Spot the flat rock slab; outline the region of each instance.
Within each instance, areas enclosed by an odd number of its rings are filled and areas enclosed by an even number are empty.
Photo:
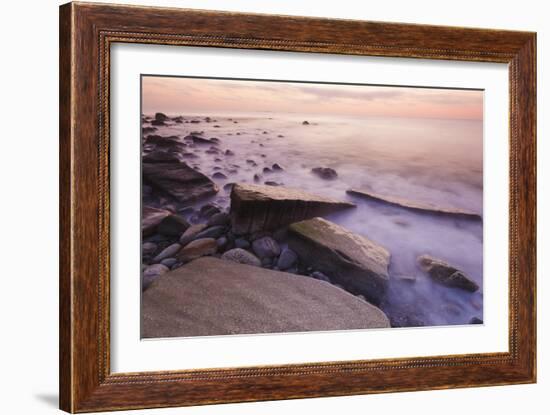
[[[321,217],[290,224],[288,245],[295,251],[302,262],[329,276],[331,281],[339,284],[355,294],[362,294],[371,302],[379,304],[386,289],[389,279],[388,270],[390,254],[385,248],[363,236],[354,233]]]
[[[270,186],[247,184],[235,184],[232,189],[231,196],[231,221],[233,233],[244,234],[264,230],[272,230],[302,220],[331,213],[343,209],[355,207],[354,203],[327,198],[299,190],[280,186],[276,187]]]
[[[328,283],[306,277],[270,270],[209,257],[195,260],[182,267],[161,276],[142,294],[141,331],[143,338],[203,336],[241,334],[295,332],[380,328],[390,327],[388,318],[382,311],[370,304]]]
[[[476,220],[483,220],[479,213],[448,207],[444,207],[433,204],[417,202],[390,196],[386,196],[367,190],[348,189],[347,193],[365,198],[411,210],[424,213],[429,213],[439,215],[459,217]]]
[[[157,227],[162,221],[164,219],[173,213],[167,210],[144,206],[142,209],[142,222],[141,220],[142,234],[143,236],[147,236],[151,234],[155,231]]]
[[[159,190],[173,197],[182,202],[192,201],[203,197],[215,194],[219,191],[218,186],[206,176],[190,167],[185,163],[174,161],[152,163],[142,162],[142,174],[144,182],[150,185],[155,189]]]

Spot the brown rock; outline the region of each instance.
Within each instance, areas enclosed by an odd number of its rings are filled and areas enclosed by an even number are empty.
[[[200,258],[159,277],[142,296],[141,331],[144,338],[270,333],[385,328],[389,327],[389,320],[382,311],[368,303],[327,283],[313,279],[213,258]]]
[[[256,231],[276,229],[294,222],[356,206],[351,203],[332,199],[316,195],[299,190],[278,186],[269,186],[246,184],[235,184],[232,189],[231,196],[231,222],[233,232],[237,234],[251,233]]]
[[[159,223],[165,218],[173,214],[167,210],[144,206],[142,209],[142,219],[141,223],[142,229],[142,235],[147,236],[153,233],[156,229]]]
[[[420,266],[434,281],[450,287],[459,288],[473,293],[479,289],[479,285],[463,272],[443,261],[432,257],[428,255],[421,255],[417,260]]]
[[[215,254],[217,250],[217,246],[216,239],[212,238],[200,238],[202,239],[197,239],[189,243],[183,248],[179,252],[177,255],[177,259],[183,262],[187,262],[200,257],[211,255]]]

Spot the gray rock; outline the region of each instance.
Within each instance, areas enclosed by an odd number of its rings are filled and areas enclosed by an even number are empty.
[[[160,263],[165,266],[169,268],[171,268],[178,262],[176,258],[164,258]]]
[[[219,144],[218,143],[218,141],[204,138],[197,135],[191,135],[193,134],[186,136],[185,135],[184,140],[189,141],[196,145],[210,145],[210,146]]]
[[[288,229],[287,227],[283,227],[278,229],[273,232],[273,237],[276,241],[280,243],[286,240],[288,236]]]
[[[197,235],[206,228],[206,224],[194,224],[196,225],[191,225],[181,236],[179,241],[182,246],[184,246],[196,238]]]
[[[200,257],[216,254],[218,247],[215,239],[211,238],[202,238],[200,239],[196,239],[188,244],[180,250],[177,256],[177,259],[182,262],[187,262]]]
[[[166,258],[173,257],[179,252],[182,246],[177,243],[175,243],[171,245],[162,250],[153,260],[153,262],[157,263],[162,261],[162,260]]]
[[[426,272],[433,280],[448,287],[459,288],[473,293],[479,289],[479,285],[462,271],[450,265],[442,260],[434,258],[428,255],[421,255],[417,260],[422,270]]]
[[[372,303],[379,304],[387,288],[389,279],[388,270],[390,254],[385,248],[363,236],[354,233],[336,224],[321,218],[316,218],[296,223],[289,226],[289,247],[296,252],[301,262],[330,275],[332,282],[343,286],[348,291],[354,294],[362,294]]]
[[[184,163],[172,161],[171,162],[149,163],[142,163],[142,174],[144,182],[152,187],[170,195],[181,202],[185,202],[216,194],[219,190],[216,184],[203,174],[195,170]]]
[[[249,252],[243,249],[239,248],[236,248],[229,250],[222,255],[221,259],[235,262],[259,267],[261,266],[261,262],[256,256]]]
[[[469,322],[469,324],[483,324],[483,320],[477,317],[472,317]]]
[[[214,258],[200,258],[164,275],[142,295],[141,334],[146,338],[265,333],[274,333],[383,328],[389,327],[389,320],[381,310],[329,284],[309,278],[300,278],[286,273],[259,268]]]
[[[224,174],[218,171],[219,172],[215,172],[212,176],[213,178],[218,179],[227,179],[227,176]]]
[[[157,250],[157,246],[155,243],[151,242],[146,242],[142,244],[142,254],[145,255],[151,255]]]
[[[149,266],[143,271],[142,276],[142,290],[146,290],[158,277],[164,274],[169,271],[169,268],[164,265],[160,264],[156,264]]]
[[[204,238],[212,238],[216,239],[223,235],[226,231],[226,227],[222,226],[212,226],[214,227],[209,227],[197,234],[195,239]]]
[[[238,248],[249,248],[250,246],[250,242],[243,238],[237,238],[235,241],[235,246]]]
[[[276,241],[272,237],[266,236],[261,238],[254,240],[252,244],[252,249],[255,254],[260,258],[270,258],[278,256],[281,252],[280,247]]]
[[[323,215],[348,208],[355,207],[355,205],[347,202],[326,198],[291,188],[248,184],[235,184],[231,193],[231,221],[233,233],[241,235],[261,230],[269,230],[276,229],[294,222],[320,215]]]
[[[211,216],[208,221],[206,225],[211,226],[226,225],[230,222],[230,218],[229,214],[223,212],[219,212]]]
[[[190,224],[183,217],[179,215],[174,214],[164,218],[159,224],[157,228],[157,232],[164,235],[171,236],[179,236],[189,228]]]
[[[221,237],[216,240],[216,241],[218,248],[221,249],[225,248],[228,244],[229,243],[228,239],[224,236]]]
[[[297,260],[297,254],[289,248],[284,248],[281,253],[277,261],[277,267],[282,270],[285,270],[292,267],[296,262]]]
[[[277,171],[285,170],[277,163],[274,163],[272,166],[272,170]]]
[[[199,212],[202,217],[209,218],[213,215],[217,213],[222,212],[221,211],[220,207],[213,203],[210,203],[206,204],[201,207]]]

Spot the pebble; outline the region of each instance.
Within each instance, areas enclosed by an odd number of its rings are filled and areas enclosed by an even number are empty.
[[[234,241],[236,248],[243,248],[243,249],[251,247],[250,246],[250,242],[243,238],[239,238]]]
[[[197,234],[195,239],[206,238],[212,238],[216,239],[223,235],[225,231],[225,226],[212,226],[214,227],[209,227]]]
[[[265,236],[255,240],[252,244],[252,249],[257,256],[261,258],[265,258],[266,257],[270,258],[278,256],[281,253],[279,244],[272,238],[268,236]]]
[[[162,261],[163,259],[172,257],[180,250],[182,246],[178,243],[174,243],[163,250],[153,259],[153,262],[158,263]]]
[[[182,246],[184,246],[193,240],[196,236],[198,234],[205,229],[206,229],[207,225],[205,224],[197,224],[189,227],[181,236],[179,241]]]
[[[331,283],[330,278],[321,272],[317,271],[315,271],[310,274],[310,275],[312,278]]]
[[[165,266],[169,268],[171,268],[177,263],[177,259],[172,257],[171,258],[167,258],[163,259],[160,263]]]
[[[201,238],[194,240],[188,244],[179,252],[177,257],[179,261],[185,262],[201,257],[216,254],[218,246],[215,239],[211,238]]]
[[[285,270],[292,267],[296,262],[297,260],[297,254],[289,248],[284,248],[281,253],[277,261],[277,267],[282,270]]]
[[[243,264],[251,265],[256,266],[261,266],[261,262],[256,256],[249,252],[243,249],[239,248],[235,248],[225,252],[221,257],[221,259],[227,260]]]
[[[152,255],[157,249],[157,245],[154,243],[150,242],[146,242],[142,244],[142,254],[145,255]]]

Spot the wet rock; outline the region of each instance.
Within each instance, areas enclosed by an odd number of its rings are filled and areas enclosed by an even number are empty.
[[[246,163],[252,166],[257,166],[257,164],[254,160],[250,159],[248,159],[247,158]]]
[[[281,252],[280,247],[276,241],[272,237],[266,236],[261,238],[254,240],[252,244],[252,249],[255,254],[260,258],[270,258],[278,256]]]
[[[201,207],[199,211],[200,215],[205,218],[209,218],[213,215],[217,213],[222,212],[221,211],[220,207],[213,203],[209,203],[202,206]]]
[[[254,182],[260,182],[261,180],[261,176],[257,174],[254,174],[253,178]]]
[[[203,174],[193,169],[184,163],[172,161],[173,162],[150,163],[146,162],[142,163],[142,171],[143,181],[147,184],[173,197],[181,202],[186,202],[197,199],[217,193],[219,189],[216,184]]]
[[[160,264],[155,264],[150,266],[149,266],[143,271],[142,284],[142,290],[148,289],[153,282],[160,276],[164,274],[169,271],[169,268],[164,265]]]
[[[207,226],[206,224],[194,224],[196,225],[191,225],[181,236],[179,240],[179,243],[183,246],[184,246],[196,238],[197,235],[204,230]]]
[[[221,259],[231,261],[238,263],[250,265],[260,267],[262,262],[253,254],[243,249],[237,247],[226,252],[221,256]]]
[[[200,257],[216,254],[217,250],[218,246],[217,247],[216,239],[207,237],[194,240],[181,249],[177,255],[177,259],[182,262],[187,262]]]
[[[157,228],[157,232],[164,235],[171,236],[178,236],[185,232],[190,225],[185,218],[177,214],[173,214],[164,218],[159,224]]]
[[[182,246],[179,243],[175,243],[170,245],[161,251],[153,260],[154,263],[157,263],[161,261],[166,258],[173,257],[179,252]]]
[[[157,245],[154,243],[150,242],[146,242],[142,244],[142,254],[145,255],[152,255],[157,249]]]
[[[310,123],[306,120],[302,122],[302,125],[310,125]]]
[[[157,131],[157,128],[153,127],[143,127],[142,129],[142,133],[143,135],[151,133]]]
[[[156,120],[156,119],[151,121],[151,125],[156,126],[164,126],[166,125],[164,121],[160,120]]]
[[[311,170],[311,172],[315,174],[321,178],[327,180],[332,180],[338,177],[337,173],[334,169],[326,167],[316,167]]]
[[[434,258],[428,255],[421,255],[417,260],[422,270],[428,274],[433,280],[448,287],[459,288],[471,292],[476,292],[479,288],[478,284],[474,281],[462,271],[454,267],[442,260]]]
[[[309,278],[298,278],[287,273],[269,270],[214,258],[200,258],[164,275],[144,293],[142,298],[141,333],[146,338],[263,333],[274,333],[376,328],[389,327],[389,320],[381,310],[325,283]],[[183,304],[186,312],[181,312]]]
[[[264,184],[268,186],[282,186],[282,184],[274,181],[265,181]]]
[[[181,154],[181,157],[189,159],[195,159],[199,157],[194,153],[189,152],[185,152]]]
[[[164,258],[160,263],[165,266],[169,268],[171,268],[178,262],[176,258]]]
[[[264,174],[268,174],[273,172],[274,171],[267,167],[264,167],[262,171],[263,171]]]
[[[215,172],[212,176],[213,178],[218,179],[227,179],[227,176],[224,174],[218,171],[219,172]]]
[[[227,227],[223,226],[212,226],[214,227],[209,227],[202,231],[196,235],[196,238],[214,238],[214,239],[218,238],[223,235]]]
[[[243,238],[237,238],[234,243],[237,248],[243,248],[241,249],[249,248],[250,246],[250,242],[247,240]]]
[[[477,317],[472,317],[469,322],[469,324],[483,324],[483,320]]]
[[[354,233],[336,224],[318,217],[289,225],[289,247],[296,252],[301,262],[330,275],[332,282],[342,285],[347,290],[355,294],[363,294],[372,303],[379,304],[387,288],[389,279],[388,270],[390,254],[385,248],[363,236]]]
[[[176,152],[172,152],[159,150],[155,150],[151,152],[146,154],[142,158],[142,162],[147,163],[170,162],[179,163],[179,158]]]
[[[269,230],[276,229],[294,222],[320,215],[323,215],[356,206],[350,203],[327,198],[298,190],[285,187],[278,187],[247,184],[235,184],[231,193],[231,221],[233,233],[240,235],[261,230]]]
[[[154,118],[158,121],[165,121],[169,119],[164,113],[159,112],[155,114]]]
[[[287,227],[283,227],[278,229],[273,232],[273,237],[276,241],[280,243],[286,240],[288,236],[288,229]]]
[[[234,156],[235,154],[234,152],[228,149],[226,150],[225,150],[224,154],[227,156]]]
[[[160,209],[147,206],[142,207],[142,219],[141,224],[142,230],[142,234],[144,237],[150,235],[155,232],[158,225],[164,218],[172,214],[170,211],[164,209]]]
[[[288,248],[284,248],[281,252],[281,253],[277,261],[277,267],[282,270],[285,270],[292,267],[295,264],[297,260],[297,256],[295,252]]]
[[[272,166],[272,170],[276,171],[280,171],[284,170],[278,163],[274,163]]]
[[[465,210],[452,207],[440,206],[434,204],[422,202],[412,201],[396,197],[382,195],[368,190],[360,189],[362,190],[350,189],[346,193],[356,196],[399,207],[421,213],[428,213],[436,215],[445,216],[458,217],[463,219],[478,220],[482,220],[481,215],[475,212]],[[407,226],[408,222],[404,225]]]
[[[184,137],[184,140],[189,141],[196,145],[202,146],[207,145],[217,145],[219,141],[204,138],[197,135],[193,135],[191,134]]]
[[[279,138],[283,138],[285,136],[281,134],[280,134],[276,136]]]
[[[225,225],[229,224],[230,220],[230,215],[224,212],[220,212],[215,214],[210,217],[207,223],[208,226]]]

